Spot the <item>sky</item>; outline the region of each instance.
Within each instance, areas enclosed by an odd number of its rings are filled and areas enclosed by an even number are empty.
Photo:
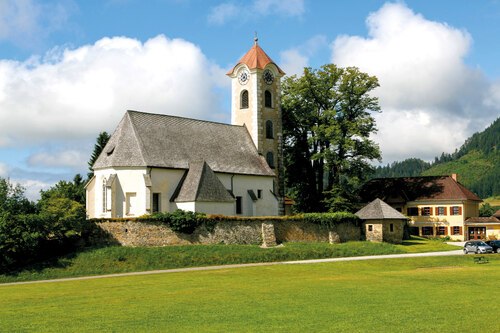
[[[500,0],[410,0],[404,1],[352,0],[224,0],[80,0],[0,0],[0,176],[25,187],[27,197],[35,201],[41,192],[61,180],[71,180],[76,173],[87,175],[89,159],[98,134],[103,131],[112,133],[127,109],[230,123],[230,80],[225,74],[251,47],[256,33],[262,49],[289,75],[300,75],[304,67],[318,68],[332,62],[342,67],[355,66],[379,79],[380,86],[373,93],[379,100],[383,112],[374,114],[379,132],[372,139],[381,146],[383,164],[414,157],[430,161],[443,152],[452,153],[473,133],[484,129],[500,115]]]

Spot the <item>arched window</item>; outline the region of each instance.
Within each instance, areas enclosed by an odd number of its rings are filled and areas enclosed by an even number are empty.
[[[272,108],[272,95],[270,91],[268,90],[266,90],[265,93],[265,107],[270,108]]]
[[[273,124],[271,120],[267,120],[266,123],[266,138],[268,139],[272,139],[274,138],[273,131]]]
[[[249,99],[248,92],[247,90],[243,90],[241,94],[241,108],[244,109],[248,108],[249,106]]]
[[[267,152],[266,156],[266,160],[270,168],[275,168],[274,161],[274,156],[273,152]]]

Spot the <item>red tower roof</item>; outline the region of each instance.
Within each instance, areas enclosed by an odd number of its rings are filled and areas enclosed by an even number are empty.
[[[253,46],[226,75],[231,75],[234,71],[235,67],[239,65],[239,64],[243,64],[247,65],[249,69],[264,69],[267,65],[271,63],[275,65],[280,73],[284,75],[285,74],[270,57],[266,54],[262,48],[258,44],[256,39]]]

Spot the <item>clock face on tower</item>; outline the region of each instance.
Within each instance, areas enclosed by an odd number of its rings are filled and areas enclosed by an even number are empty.
[[[268,85],[272,84],[274,80],[274,76],[272,72],[268,69],[266,69],[263,74],[263,78],[266,84],[268,84]]]
[[[248,82],[249,78],[249,74],[247,70],[245,69],[242,69],[238,75],[238,80],[240,84],[244,85]]]

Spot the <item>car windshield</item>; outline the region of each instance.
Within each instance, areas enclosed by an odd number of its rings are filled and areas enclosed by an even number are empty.
[[[484,242],[478,242],[477,245],[480,246],[486,246],[488,245]]]

